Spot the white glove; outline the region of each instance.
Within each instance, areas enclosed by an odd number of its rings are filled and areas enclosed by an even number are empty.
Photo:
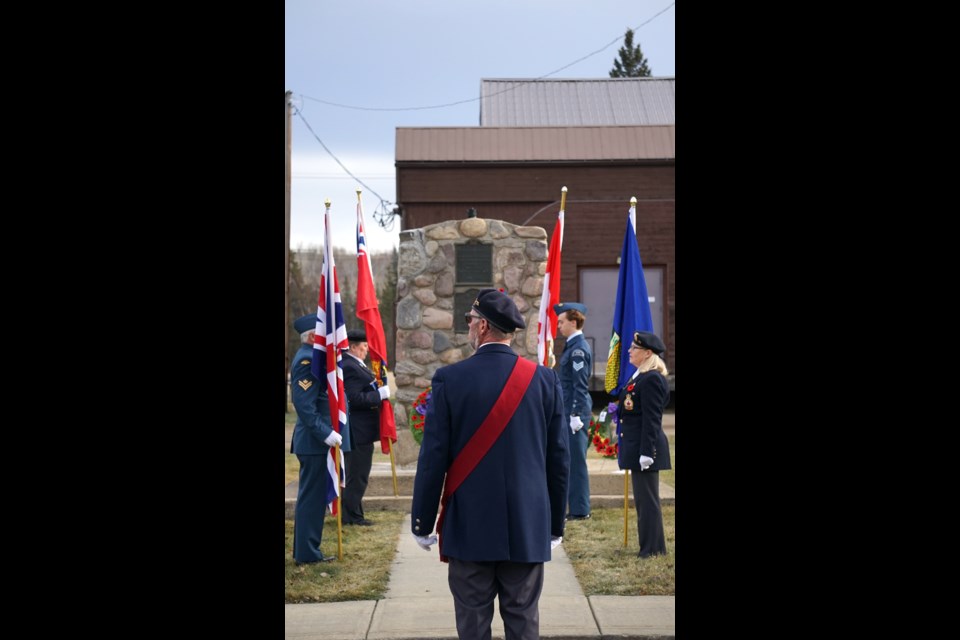
[[[551,544],[551,550],[555,549],[558,546],[562,543],[562,536],[558,537],[556,537],[552,536],[550,546]]]
[[[640,467],[641,465],[641,470],[645,470],[655,461],[651,458],[642,454],[639,459]]]
[[[381,401],[388,399],[391,395],[389,386],[383,385],[377,389],[380,395]]]
[[[415,534],[412,534],[416,542],[420,547],[426,551],[430,551],[433,544],[437,543],[437,535],[425,536],[419,536]]]
[[[340,445],[342,442],[342,436],[338,433],[336,431],[332,431],[330,435],[323,442],[328,446],[332,447],[336,445]]]
[[[571,416],[569,425],[571,429],[572,434],[576,434],[583,426],[583,423],[579,416]]]

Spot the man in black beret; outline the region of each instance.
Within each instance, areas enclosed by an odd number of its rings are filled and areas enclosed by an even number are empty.
[[[301,335],[301,346],[293,359],[291,367],[291,399],[298,415],[291,442],[291,453],[295,453],[300,464],[298,490],[295,509],[293,555],[297,565],[331,561],[334,557],[325,555],[320,551],[327,502],[328,474],[326,461],[331,447],[341,444],[343,437],[332,428],[325,379],[318,379],[312,374],[311,365],[314,355],[314,338],[317,320],[316,313],[298,317],[293,326]]]
[[[347,525],[369,526],[374,524],[364,516],[362,500],[368,485],[375,442],[380,440],[380,408],[383,400],[390,397],[389,386],[378,387],[375,375],[364,362],[369,350],[366,333],[361,329],[347,331],[348,347],[341,362],[345,394],[347,399],[351,442],[351,450],[344,453],[346,482],[342,498],[343,511],[342,522]]]
[[[454,601],[457,628],[460,638],[490,637],[495,598],[498,594],[506,638],[539,638],[539,599],[543,582],[543,563],[551,559],[551,550],[562,541],[569,468],[569,440],[559,379],[554,371],[519,357],[510,347],[515,330],[525,328],[523,317],[510,297],[494,288],[481,290],[467,314],[469,342],[477,351],[467,359],[438,369],[432,379],[432,397],[427,413],[415,479],[410,528],[418,544],[427,551],[439,538],[432,534],[443,492],[441,519],[435,526],[439,535],[441,558],[449,559],[448,582]]]

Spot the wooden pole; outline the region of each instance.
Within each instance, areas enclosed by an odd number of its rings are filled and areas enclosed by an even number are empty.
[[[628,518],[628,490],[630,470],[625,468],[624,479],[624,530],[623,547],[627,548]]]
[[[399,498],[397,474],[396,471],[394,454],[392,446],[392,441],[388,438],[387,440],[393,478],[393,482],[394,496]]]
[[[335,468],[337,487],[337,500],[336,498],[337,510],[338,548],[338,560],[342,561],[343,557],[342,528],[342,506],[341,495],[340,472],[340,448],[339,444],[335,446]]]

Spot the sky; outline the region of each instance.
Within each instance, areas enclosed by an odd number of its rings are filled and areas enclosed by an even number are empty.
[[[356,250],[356,188],[361,188],[367,247],[372,252],[391,250],[399,244],[400,219],[392,218],[392,229],[383,228],[374,221],[374,211],[391,210],[395,202],[395,140],[397,127],[438,126],[479,126],[479,95],[481,79],[608,78],[628,27],[634,29],[634,45],[639,44],[654,77],[675,77],[675,4],[670,0],[336,0],[285,0],[285,90],[293,93],[291,164],[291,249],[323,245],[325,199],[330,198],[333,246]]]

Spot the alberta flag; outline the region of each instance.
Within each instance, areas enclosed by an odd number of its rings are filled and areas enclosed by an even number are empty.
[[[617,396],[622,387],[630,378],[636,369],[629,361],[629,351],[634,330],[653,332],[653,325],[648,296],[637,240],[636,227],[636,201],[634,197],[628,212],[626,232],[622,249],[615,309],[613,319],[613,330],[609,346],[605,383],[606,392]]]
[[[362,206],[358,200],[357,207],[357,249],[358,271],[356,314],[365,324],[365,330],[370,353],[371,367],[380,387],[387,384],[387,367],[388,363],[385,334],[382,323],[372,272],[372,266],[366,246]],[[380,412],[380,436],[382,453],[386,454],[390,453],[390,443],[396,443],[397,439],[396,425],[393,408],[389,398],[382,401]]]
[[[324,258],[320,283],[314,348],[317,352],[312,361],[312,372],[318,380],[326,377],[327,389],[332,428],[343,435],[346,426],[347,416],[340,351],[348,347],[347,334],[344,322],[339,288],[336,275],[330,227],[330,209],[327,205],[325,218]],[[336,455],[337,448],[331,447],[327,464],[329,476],[327,499],[331,514],[337,515],[337,499],[344,482],[342,456],[338,466]]]
[[[562,207],[558,215],[558,219],[551,238],[539,312],[538,323],[538,363],[551,368],[555,360],[553,349],[557,323],[557,315],[552,307],[559,302],[561,252],[563,239],[564,211]]]

